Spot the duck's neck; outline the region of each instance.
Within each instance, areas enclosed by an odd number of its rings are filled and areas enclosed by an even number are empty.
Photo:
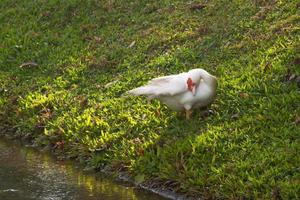
[[[217,81],[216,77],[211,75],[205,71],[204,70],[201,74],[201,77],[205,83],[214,88],[218,87],[217,86]]]

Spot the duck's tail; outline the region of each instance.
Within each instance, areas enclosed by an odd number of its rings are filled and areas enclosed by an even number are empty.
[[[155,95],[155,88],[152,86],[143,86],[136,88],[129,91],[126,93],[137,96],[142,95],[151,96]]]

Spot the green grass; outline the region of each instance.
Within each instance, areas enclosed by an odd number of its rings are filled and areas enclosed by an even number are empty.
[[[199,196],[205,199],[295,199],[300,198],[300,125],[294,122],[300,115],[300,91],[295,80],[287,81],[292,75],[300,76],[299,58],[300,54],[300,19],[299,4],[296,0],[286,1],[232,1],[226,0],[198,1],[207,7],[197,10],[190,9],[194,1],[165,0],[159,1],[135,1],[123,0],[119,1],[73,0],[63,2],[55,0],[45,1],[41,0],[35,1],[2,0],[0,6],[0,88],[0,131],[17,137],[28,138],[41,145],[47,145],[57,149],[63,149],[68,156],[84,160],[97,169],[107,166],[114,171],[127,171],[139,182],[154,182],[192,196]],[[181,72],[198,67],[204,68],[219,78],[218,96],[211,108],[215,113],[203,118],[196,110],[191,120],[187,121],[156,101],[149,104],[145,98],[125,97],[123,93],[146,82],[153,77]],[[36,62],[38,66],[18,67],[28,61]],[[64,147],[60,142],[65,141]]]

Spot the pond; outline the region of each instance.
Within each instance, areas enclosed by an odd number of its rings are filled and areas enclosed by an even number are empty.
[[[133,185],[111,179],[102,174],[84,171],[82,167],[71,161],[63,161],[56,159],[48,153],[40,152],[30,147],[26,147],[22,145],[0,137],[0,199],[3,200],[103,200],[136,200],[140,199],[145,200],[163,200],[166,199],[153,193],[134,187]]]

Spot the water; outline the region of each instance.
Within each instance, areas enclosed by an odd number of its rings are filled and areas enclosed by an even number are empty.
[[[132,185],[112,180],[105,176],[89,172],[84,172],[81,167],[72,162],[60,161],[56,159],[52,156],[46,153],[37,152],[35,149],[23,146],[19,144],[0,138],[0,200],[140,200],[164,200],[164,198],[152,193],[136,188]]]

